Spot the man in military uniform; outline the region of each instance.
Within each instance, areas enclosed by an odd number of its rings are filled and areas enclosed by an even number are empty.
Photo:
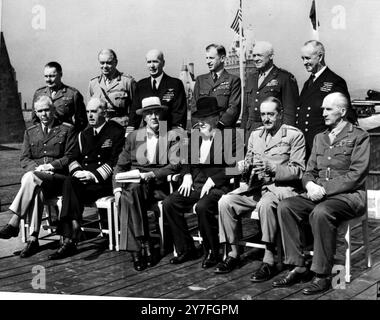
[[[221,45],[211,44],[206,47],[206,62],[210,72],[197,77],[194,87],[194,91],[192,103],[192,112],[196,112],[196,102],[200,97],[207,96],[216,97],[219,107],[222,108],[221,117],[218,124],[218,128],[221,129],[225,127],[234,127],[239,117],[241,108],[241,83],[240,78],[227,72],[224,68],[224,65],[226,57],[226,49]]]
[[[284,109],[283,118],[283,123],[294,126],[295,124],[295,111],[298,104],[299,95],[297,82],[293,75],[287,71],[279,68],[273,64],[274,49],[271,43],[263,41],[257,41],[253,48],[253,58],[256,70],[253,74],[248,77],[245,89],[243,109],[242,120],[242,128],[245,128],[247,139],[252,131],[262,125],[260,113],[260,105],[266,98],[272,96],[278,98],[282,103]]]
[[[156,49],[151,49],[146,55],[146,63],[150,76],[140,80],[137,84],[136,98],[137,102],[133,105],[137,109],[133,109],[130,115],[130,120],[127,129],[128,132],[139,128],[142,117],[136,114],[136,110],[141,109],[141,103],[144,98],[155,96],[159,97],[162,104],[168,107],[166,111],[162,113],[162,117],[159,121],[167,121],[167,125],[168,131],[176,127],[186,129],[187,113],[187,105],[185,89],[181,80],[169,76],[163,72],[165,61],[163,53]]]
[[[328,94],[323,101],[322,113],[327,130],[315,136],[312,152],[307,164],[307,168],[302,181],[306,192],[299,196],[286,199],[281,202],[278,207],[278,217],[281,229],[285,255],[285,263],[295,267],[285,276],[272,284],[276,287],[287,287],[304,280],[310,272],[306,266],[302,248],[306,245],[300,241],[307,221],[310,224],[313,236],[313,254],[311,269],[316,275],[310,285],[303,289],[303,293],[307,295],[322,293],[331,287],[331,274],[334,263],[337,229],[341,222],[364,214],[366,207],[366,195],[365,184],[369,168],[370,146],[369,134],[364,130],[346,120],[349,101],[346,96],[339,92]]]
[[[251,133],[248,143],[248,150],[245,159],[238,164],[243,173],[243,177],[246,182],[241,187],[222,197],[219,201],[219,239],[221,243],[227,243],[231,245],[231,250],[228,254],[227,258],[216,267],[215,273],[226,273],[232,271],[239,263],[239,252],[238,248],[239,238],[239,217],[245,214],[249,214],[256,208],[259,215],[262,234],[262,240],[266,245],[265,254],[260,268],[252,274],[251,281],[260,282],[270,279],[278,272],[274,259],[276,233],[279,232],[276,214],[277,205],[282,199],[296,195],[299,189],[300,180],[305,169],[305,140],[301,131],[289,125],[283,124],[283,108],[279,99],[272,97],[268,97],[261,103],[260,110],[263,126],[258,128]]]
[[[60,259],[71,255],[76,252],[76,243],[78,240],[83,210],[86,203],[92,203],[102,196],[112,195],[112,176],[113,170],[123,146],[125,131],[123,127],[114,121],[106,121],[105,113],[106,111],[106,102],[98,98],[91,98],[86,107],[89,125],[86,129],[79,133],[73,152],[73,157],[74,161],[69,164],[70,175],[66,177],[63,186],[63,197],[62,208],[58,225],[57,233],[64,237],[61,247],[56,252],[49,256],[49,259]]]
[[[33,106],[40,96],[48,96],[53,100],[55,117],[62,122],[74,124],[74,128],[78,132],[84,129],[87,125],[87,120],[85,107],[81,93],[76,89],[62,83],[61,79],[63,74],[61,65],[56,62],[50,62],[45,65],[44,71],[44,75],[46,86],[39,88],[35,93],[33,99]],[[36,124],[40,122],[39,118],[33,110],[32,119],[33,123]]]
[[[342,92],[350,102],[350,97],[345,80],[336,74],[327,67],[325,61],[325,48],[321,42],[314,40],[310,40],[305,43],[301,50],[303,63],[307,71],[311,73],[310,77],[305,83],[300,95],[300,104],[297,108],[296,113],[296,126],[302,130],[305,136],[307,159],[312,148],[314,138],[316,134],[321,132],[326,129],[321,107],[323,100],[327,95],[333,92]],[[348,118],[355,122],[356,116],[353,109],[349,107]]]
[[[91,97],[101,98],[107,102],[107,118],[117,122],[126,128],[127,126],[136,88],[136,81],[129,75],[124,74],[118,71],[116,67],[118,62],[116,54],[112,49],[102,49],[98,55],[98,60],[100,65],[101,75],[95,77],[90,80],[89,85],[87,98],[89,102]]]
[[[39,119],[40,123],[31,127],[26,130],[20,159],[22,169],[27,172],[23,175],[21,182],[21,186],[8,211],[12,216],[9,222],[4,228],[0,230],[0,238],[7,239],[18,236],[19,230],[20,219],[28,219],[31,221],[30,226],[30,237],[26,247],[21,251],[20,258],[26,258],[38,252],[39,248],[38,238],[43,210],[43,203],[44,199],[50,199],[62,194],[62,187],[65,176],[68,172],[67,167],[72,155],[75,139],[75,135],[73,125],[66,123],[60,123],[54,116],[54,107],[52,99],[46,96],[40,96],[36,101],[34,105],[36,115]]]

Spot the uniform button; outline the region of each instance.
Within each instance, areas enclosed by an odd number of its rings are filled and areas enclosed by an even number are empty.
[[[298,121],[296,121],[297,126],[298,125]]]
[[[258,99],[255,99],[255,102],[258,102]]]
[[[267,151],[263,152],[266,154],[269,152]]]
[[[259,108],[254,108],[255,111],[259,110],[257,109]]]
[[[308,130],[308,128],[305,128],[304,131],[307,132]]]
[[[46,143],[42,144],[45,146],[46,146]]]
[[[330,156],[326,159],[331,160],[331,157]]]
[[[89,156],[85,156],[85,159],[89,158],[87,157]]]
[[[305,124],[308,125],[308,121],[305,121]]]
[[[298,117],[299,116],[297,112],[296,117]]]
[[[306,114],[306,117],[309,117],[309,114]]]
[[[83,165],[87,166],[89,164],[86,163]]]
[[[213,89],[214,93],[216,90],[217,89]]]
[[[332,146],[328,147],[331,149],[334,147]]]
[[[297,107],[297,110],[300,110],[300,107]]]
[[[258,91],[255,93],[259,94],[261,92]]]
[[[99,166],[101,163],[102,162],[98,162]]]
[[[44,152],[45,153],[47,153],[46,149]]]
[[[100,155],[97,156],[100,157]]]
[[[306,108],[309,110],[311,110],[311,107]]]
[[[328,179],[330,178],[326,178],[326,181],[330,180]]]

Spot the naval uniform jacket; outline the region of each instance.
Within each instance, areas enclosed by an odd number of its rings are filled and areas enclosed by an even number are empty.
[[[333,92],[340,92],[347,96],[349,102],[351,100],[345,80],[333,72],[327,67],[319,76],[309,88],[306,80],[300,95],[300,106],[297,107],[296,116],[296,127],[300,129],[304,133],[306,141],[307,153],[312,149],[313,141],[315,135],[327,129],[326,128],[322,114],[322,110],[321,108],[324,98],[329,94]]]
[[[348,122],[341,132],[336,137],[332,144],[328,136],[329,130],[323,132],[316,135],[314,139],[313,148],[307,164],[307,168],[303,178],[303,183],[305,187],[308,181],[312,181],[319,185],[323,186],[326,191],[326,197],[341,200],[345,202],[356,212],[364,211],[366,202],[366,198],[365,184],[369,169],[370,143],[369,135],[366,131],[359,127]]]
[[[66,123],[61,123],[55,119],[47,136],[44,135],[41,124],[37,124],[29,128],[25,131],[23,144],[20,159],[22,169],[26,171],[34,171],[36,167],[42,164],[50,163],[54,168],[55,173],[67,174],[68,172],[67,167],[73,156],[73,151],[75,143],[76,135],[72,124]]]
[[[265,176],[263,184],[259,192],[265,191],[267,189],[275,194],[281,200],[288,197],[297,195],[301,188],[300,182],[305,169],[305,141],[304,136],[300,130],[290,125],[283,124],[272,138],[266,143],[267,132],[264,127],[260,127],[253,131],[250,136],[248,142],[248,150],[244,163],[249,164],[257,160],[262,160],[276,166],[274,174]],[[241,193],[253,194],[255,191],[253,185],[248,185],[241,188]],[[253,181],[254,185],[257,182]]]
[[[55,117],[61,122],[65,122],[69,123],[74,124],[75,129],[78,133],[87,126],[88,122],[86,112],[86,108],[81,93],[76,89],[72,87],[62,84],[60,88],[57,90],[56,94],[52,98],[50,88],[46,86],[39,88],[35,93],[33,99],[33,107],[32,120],[34,125],[41,122],[35,113],[34,108],[34,104],[40,96],[47,96],[51,98],[53,102],[55,109]]]
[[[162,121],[167,120],[167,129],[170,130],[174,127],[180,127],[186,130],[187,112],[187,103],[185,90],[182,81],[176,78],[171,77],[164,73],[158,87],[157,91],[153,91],[151,80],[151,77],[142,79],[137,83],[136,98],[137,101],[133,104],[134,109],[131,112],[130,119],[128,126],[138,130],[142,117],[136,114],[136,110],[142,107],[141,103],[144,98],[155,96],[159,97],[162,105],[164,105],[168,107],[167,111],[163,112],[162,117],[159,119]]]
[[[293,75],[287,71],[274,66],[265,78],[260,86],[258,88],[258,82],[259,74],[257,71],[248,77],[245,89],[243,109],[242,120],[242,128],[244,128],[248,134],[261,125],[260,105],[262,101],[271,96],[277,98],[282,102],[284,110],[284,116],[283,123],[294,126],[295,124],[295,110],[299,103],[299,97],[297,81]]]
[[[98,185],[102,185],[105,186],[111,190],[112,184],[112,178],[113,168],[116,164],[119,155],[122,149],[124,143],[125,129],[120,125],[114,121],[107,121],[99,133],[94,137],[94,129],[91,127],[87,127],[83,132],[79,133],[73,156],[74,160],[69,166],[70,174],[72,175],[79,170],[84,170],[92,172],[98,181]]]
[[[200,97],[207,96],[216,97],[219,107],[223,109],[221,116],[220,122],[224,124],[225,127],[234,127],[239,117],[241,108],[241,82],[239,77],[231,74],[224,70],[216,82],[213,81],[211,73],[204,74],[197,77],[194,87],[194,91],[192,103],[192,111],[196,111],[196,102]]]
[[[134,79],[130,75],[126,75],[116,70],[115,76],[107,86],[105,83],[103,74],[91,79],[89,83],[87,98],[88,100],[93,97],[103,99],[107,104],[107,108],[110,113],[110,117],[120,117],[129,116],[131,110],[136,88],[136,83]]]

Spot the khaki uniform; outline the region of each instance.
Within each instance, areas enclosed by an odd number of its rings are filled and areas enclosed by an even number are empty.
[[[90,80],[87,97],[87,101],[93,97],[100,98],[106,101],[107,105],[109,118],[111,118],[120,124],[125,127],[127,126],[133,101],[135,99],[136,83],[134,79],[129,75],[125,75],[117,70],[114,78],[108,83],[103,75],[95,77]]]
[[[274,243],[277,230],[276,208],[280,200],[298,194],[298,185],[305,169],[305,142],[304,137],[301,131],[289,125],[283,124],[274,136],[267,140],[267,132],[264,127],[260,127],[251,133],[248,143],[248,150],[245,160],[247,166],[255,160],[261,159],[277,166],[273,175],[266,174],[261,181],[252,181],[250,185],[243,183],[241,187],[222,197],[219,201],[219,236],[220,242],[225,242],[233,244],[238,244],[238,240],[239,215],[251,213],[257,207],[260,219],[262,234],[262,241],[269,243]]]

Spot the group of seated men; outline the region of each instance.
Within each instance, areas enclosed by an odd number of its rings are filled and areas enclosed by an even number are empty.
[[[168,223],[177,254],[170,261],[173,265],[199,258],[185,219],[185,213],[195,208],[204,251],[203,268],[215,267],[215,273],[228,273],[240,265],[239,238],[241,234],[240,217],[256,209],[259,215],[263,241],[266,247],[262,265],[250,276],[253,282],[267,281],[278,273],[275,260],[275,236],[280,231],[285,255],[284,263],[292,267],[286,276],[273,282],[273,287],[285,287],[314,278],[304,290],[304,294],[320,293],[330,288],[338,225],[343,221],[363,214],[365,205],[365,184],[369,162],[369,134],[346,119],[349,100],[343,93],[335,92],[326,96],[321,107],[327,130],[315,136],[311,155],[305,165],[305,141],[303,133],[299,129],[283,123],[283,108],[279,99],[270,96],[259,105],[262,125],[250,134],[244,158],[244,132],[235,128],[219,128],[220,108],[215,97],[201,97],[196,102],[196,110],[192,115],[193,128],[190,134],[180,127],[166,131],[166,122],[160,118],[167,107],[155,96],[144,98],[140,109],[135,112],[144,120],[144,126],[125,136],[125,130],[118,122],[106,118],[106,101],[96,97],[89,99],[86,108],[88,126],[77,134],[72,125],[60,122],[54,117],[54,106],[51,97],[41,96],[34,102],[35,113],[41,122],[26,130],[21,155],[21,166],[26,172],[22,178],[20,190],[9,208],[11,219],[0,231],[0,238],[7,239],[18,236],[21,218],[30,220],[30,238],[19,257],[26,258],[40,251],[38,240],[44,201],[62,194],[62,204],[56,232],[62,236],[59,249],[50,255],[48,259],[61,259],[75,254],[80,236],[83,211],[86,204],[104,196],[114,194],[120,218],[120,248],[132,253],[134,268],[140,271],[155,264],[149,237],[148,212],[150,206],[162,199],[163,214]],[[310,222],[313,239],[314,254],[310,269],[303,255],[305,222]],[[120,183],[115,177],[117,173],[139,169],[141,182]],[[172,174],[180,174],[179,188],[170,194],[166,177]],[[240,188],[233,190],[230,179],[237,176],[241,177]],[[222,259],[221,244],[225,244],[229,252]]]

